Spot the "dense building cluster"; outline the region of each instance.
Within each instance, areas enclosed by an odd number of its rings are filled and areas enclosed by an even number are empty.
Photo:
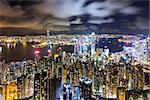
[[[72,53],[66,52],[61,49],[61,47],[56,48],[53,51],[54,47],[49,40],[48,43],[48,56],[40,57],[39,52],[35,52],[35,59],[31,60],[26,60],[16,62],[6,63],[2,61],[0,63],[0,92],[2,95],[2,100],[90,100],[94,99],[103,100],[107,99],[116,100],[146,100],[150,99],[150,75],[149,62],[148,49],[147,45],[143,45],[140,42],[131,48],[125,46],[123,51],[114,53],[110,53],[109,49],[107,47],[103,48],[96,48],[95,46],[96,38],[94,33],[90,34],[92,35],[87,36],[83,36],[82,39],[73,39],[76,41],[74,47],[74,52]],[[134,52],[133,48],[138,48],[138,46],[143,46],[142,50],[135,51],[141,55],[137,56],[134,56],[135,50]]]
[[[81,98],[85,98],[85,100],[91,100],[91,98],[114,98],[112,99],[121,98],[118,100],[123,100],[131,98],[135,99],[141,96],[147,100],[149,91],[147,88],[150,83],[149,76],[150,75],[149,71],[148,66],[139,64],[129,63],[120,58],[119,62],[115,62],[110,59],[110,55],[102,57],[102,59],[98,58],[105,52],[96,52],[100,55],[96,59],[92,59],[88,53],[85,53],[81,56],[73,54],[67,53],[64,55],[59,55],[51,58],[47,57],[37,58],[34,60],[28,60],[20,62],[15,63],[7,64],[1,62],[1,70],[2,68],[1,77],[1,84],[2,88],[3,100],[22,99],[26,98],[30,99],[54,100],[57,98],[69,98],[76,97],[74,92],[77,86],[77,91],[80,91],[76,95]],[[70,90],[67,90],[65,84],[70,84]]]

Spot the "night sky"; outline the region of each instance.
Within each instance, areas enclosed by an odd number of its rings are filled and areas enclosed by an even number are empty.
[[[58,30],[66,30],[70,29],[83,30],[90,29],[97,30],[104,29],[102,30],[109,29],[127,29],[125,30],[132,29],[149,29],[149,4],[150,4],[149,0],[0,0],[0,28],[5,28],[9,27],[10,28],[25,28],[41,30],[45,29]]]

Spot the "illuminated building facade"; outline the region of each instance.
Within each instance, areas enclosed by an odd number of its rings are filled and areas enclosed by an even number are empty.
[[[40,99],[40,90],[41,92],[40,88],[41,82],[40,78],[41,74],[40,73],[36,73],[38,74],[35,74],[34,81],[34,99],[36,100]]]
[[[52,55],[52,47],[50,39],[50,33],[48,29],[47,31],[47,39],[48,49],[47,53],[48,51],[48,56],[51,57]]]
[[[96,39],[95,34],[96,33],[92,32],[89,37],[90,39],[91,51],[91,55],[95,54],[96,49],[95,42],[96,44]]]
[[[55,81],[58,79],[53,80],[55,79],[49,79],[48,76],[48,72],[47,71],[43,71],[40,73],[35,74],[34,83],[34,100],[56,100],[54,99],[58,96],[54,94],[56,93],[56,84],[60,83]]]
[[[18,99],[26,98],[25,97],[25,76],[23,74],[22,76],[17,78],[17,91]]]
[[[80,77],[80,83],[82,96],[85,100],[91,100],[92,99],[91,95],[92,97],[92,80],[90,80],[90,79],[86,77],[82,77],[81,79]]]
[[[30,75],[26,77],[25,82],[25,98],[29,98],[29,97],[33,96],[34,86],[34,77]]]
[[[120,100],[125,100],[125,88],[123,87],[118,87],[117,90],[117,99]]]
[[[40,81],[41,79],[41,85],[40,83],[41,87],[40,85],[41,93],[41,98],[40,99],[44,100],[48,100],[48,95],[47,97],[48,91],[48,85],[46,84],[48,84],[47,80],[48,82],[47,78],[48,79],[47,75],[47,71],[43,71],[41,75]]]
[[[74,46],[74,53],[77,54],[81,52],[80,49],[81,49],[81,45],[77,42]]]
[[[0,100],[2,100],[2,86],[0,82]]]
[[[12,83],[3,83],[2,90],[2,100],[12,100],[17,99],[17,84],[14,82],[10,82]]]

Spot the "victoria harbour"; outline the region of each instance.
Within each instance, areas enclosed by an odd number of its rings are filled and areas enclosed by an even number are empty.
[[[33,44],[28,43],[24,45],[25,44],[18,43],[14,46],[10,46],[10,47],[5,46],[1,46],[2,48],[2,50],[0,54],[1,55],[0,58],[1,60],[5,60],[7,62],[16,61],[20,61],[26,59],[33,59],[35,57],[34,53],[36,49],[37,48],[33,48],[32,45]],[[47,49],[46,47],[44,48],[39,48],[39,49],[41,52],[41,56],[46,56],[47,54]],[[64,48],[68,49],[68,47],[71,52],[73,49],[73,47],[71,46],[67,46]],[[17,52],[17,56],[16,54]]]
[[[6,60],[6,62],[14,61],[18,61],[26,59],[33,59],[35,57],[34,52],[36,49],[37,48],[33,48],[32,45],[34,43],[24,43],[26,44],[18,43],[14,43],[11,45],[1,45],[1,49],[2,49],[0,53],[0,59],[2,60]],[[126,44],[123,42],[120,43],[118,40],[118,38],[112,38],[108,39],[104,38],[100,40],[99,41],[96,45],[97,48],[105,48],[103,47],[107,45],[111,52],[118,52],[123,50],[123,46]],[[67,46],[62,46],[62,49],[68,52],[73,52],[73,48],[74,49],[72,45],[65,45]],[[41,52],[41,56],[46,56],[47,54],[47,52],[48,48],[46,47],[42,47],[44,48],[39,48]],[[1,44],[3,44],[2,42]]]

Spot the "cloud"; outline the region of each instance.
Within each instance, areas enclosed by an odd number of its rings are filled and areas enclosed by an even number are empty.
[[[87,13],[88,13],[92,16],[96,17],[100,17],[101,18],[111,16],[117,13],[128,14],[136,14],[138,12],[138,8],[137,7],[133,7],[129,5],[131,4],[128,2],[113,0],[108,0],[104,2],[96,2],[92,3],[88,6],[87,7]]]
[[[13,5],[15,6],[11,6],[8,4],[10,3],[5,0],[3,0],[3,2],[0,1],[0,27],[25,27],[35,29],[40,29],[51,28],[48,26],[54,27],[54,25],[56,30],[56,28],[60,29],[64,29],[69,26],[70,26],[70,23],[68,19],[64,19],[56,18],[52,17],[49,13],[46,14],[42,12],[40,12],[37,10],[33,10],[33,7],[36,7],[34,6],[40,3],[34,3],[34,5],[30,6],[29,5],[26,7],[21,7],[23,6],[19,4]],[[34,2],[38,1],[39,2],[38,0],[34,0]],[[22,1],[24,0],[19,0]],[[17,3],[17,0],[16,1]]]
[[[100,2],[95,2],[87,6],[87,10],[86,8],[88,14],[92,15],[90,16],[98,17],[103,18],[101,17],[106,17],[112,15],[113,11],[112,13],[111,9],[108,9],[107,5],[106,7],[107,1],[104,2],[100,3],[102,2],[98,3]]]
[[[127,7],[125,8],[120,10],[121,13],[126,14],[135,14],[139,13],[139,9],[136,7]]]
[[[56,18],[56,20],[53,19],[47,20],[49,24],[54,25],[64,25],[64,26],[72,24],[83,24],[85,23],[81,21],[84,19],[77,17],[78,18],[69,22],[71,23],[68,23],[68,19],[73,16],[79,16],[87,14],[90,15],[90,18],[84,20],[88,20],[85,22],[89,23],[98,24],[106,23],[110,23],[114,21],[113,18],[108,19],[106,20],[103,18],[108,17],[115,15],[116,13],[120,13],[128,15],[129,14],[136,14],[138,11],[139,10],[135,7],[130,6],[130,2],[128,0],[128,2],[120,0],[121,1],[115,0],[108,0],[101,2],[96,1],[89,4],[85,6],[84,6],[87,1],[88,0],[45,0],[45,2],[30,7],[30,9],[34,10],[36,12],[43,14],[49,14],[53,16],[53,18]],[[96,17],[99,20],[91,20]],[[61,21],[64,20],[66,21]]]
[[[84,5],[85,1],[86,0],[76,0],[78,1],[72,0],[46,0],[46,1],[38,5],[35,5],[33,8],[33,9],[43,13],[50,14],[52,14],[54,17],[59,18],[68,18],[72,16],[76,16],[80,15],[84,13],[84,8],[82,6]]]
[[[17,24],[10,23],[6,23],[2,22],[1,24],[0,22],[0,26],[1,28],[6,27],[18,27],[31,28],[31,30],[34,26],[35,29],[39,29],[35,27],[37,27],[38,24],[39,26],[38,22],[31,22],[33,23],[29,22],[26,22],[18,24],[16,23]]]
[[[97,26],[93,26],[89,24],[96,24],[100,25],[104,23],[112,23],[116,20],[112,18],[114,17],[112,16],[118,16],[115,14],[128,15],[133,15],[138,13],[141,11],[136,6],[132,6],[130,0],[105,0],[101,2],[98,1],[100,0],[94,0],[86,5],[84,4],[86,4],[88,0],[26,0],[19,0],[19,2],[23,1],[22,2],[21,4],[19,3],[13,6],[10,6],[9,2],[6,1],[12,1],[10,0],[3,0],[3,2],[0,2],[0,18],[1,22],[0,23],[0,27],[9,26],[18,26],[16,27],[23,26],[38,29],[45,29],[49,28],[56,29],[70,29],[71,26],[72,28],[72,24],[76,24],[80,26],[75,28],[80,29],[87,29],[87,25],[88,25],[96,30]],[[70,21],[69,19],[74,16],[76,18]],[[82,17],[80,16],[85,16],[83,15],[88,15],[88,17]],[[32,5],[29,4],[31,3]]]
[[[51,29],[56,30],[58,30],[56,29],[61,30],[68,30],[70,26],[70,23],[68,19],[60,19],[51,17],[51,18],[46,19],[43,23],[43,29],[45,30],[50,29],[53,30]]]
[[[150,29],[150,26],[149,19],[147,19],[143,17],[140,17],[140,16],[136,18],[135,25],[137,28],[144,29]]]
[[[22,7],[18,5],[13,7],[12,7],[7,3],[9,2],[4,2],[0,1],[0,16],[5,16],[14,17],[21,16],[26,12],[22,10],[21,8]]]
[[[83,25],[78,25],[76,26],[72,29],[79,30],[88,30],[89,28],[87,26]]]
[[[67,20],[63,19],[49,18],[51,19],[47,19],[44,24],[59,25],[68,26],[70,26],[69,20],[65,19]]]
[[[110,23],[111,23],[115,20],[111,19],[104,19],[106,20],[102,19],[92,19],[88,21],[88,23],[97,24]]]
[[[83,22],[82,23],[81,18],[77,18],[77,19],[69,22],[72,24],[82,24]]]
[[[89,5],[85,6],[83,5],[85,4],[87,0],[46,0],[46,1],[38,5],[35,5],[33,8],[33,9],[43,13],[50,14],[57,18],[68,18],[72,16],[77,16],[85,14],[88,14],[95,17],[100,17],[100,18],[109,16],[115,14],[116,12],[120,12],[124,14],[134,14],[138,11],[136,7],[131,7],[129,2],[113,0],[107,0],[103,2],[98,2],[98,1],[90,3]]]

